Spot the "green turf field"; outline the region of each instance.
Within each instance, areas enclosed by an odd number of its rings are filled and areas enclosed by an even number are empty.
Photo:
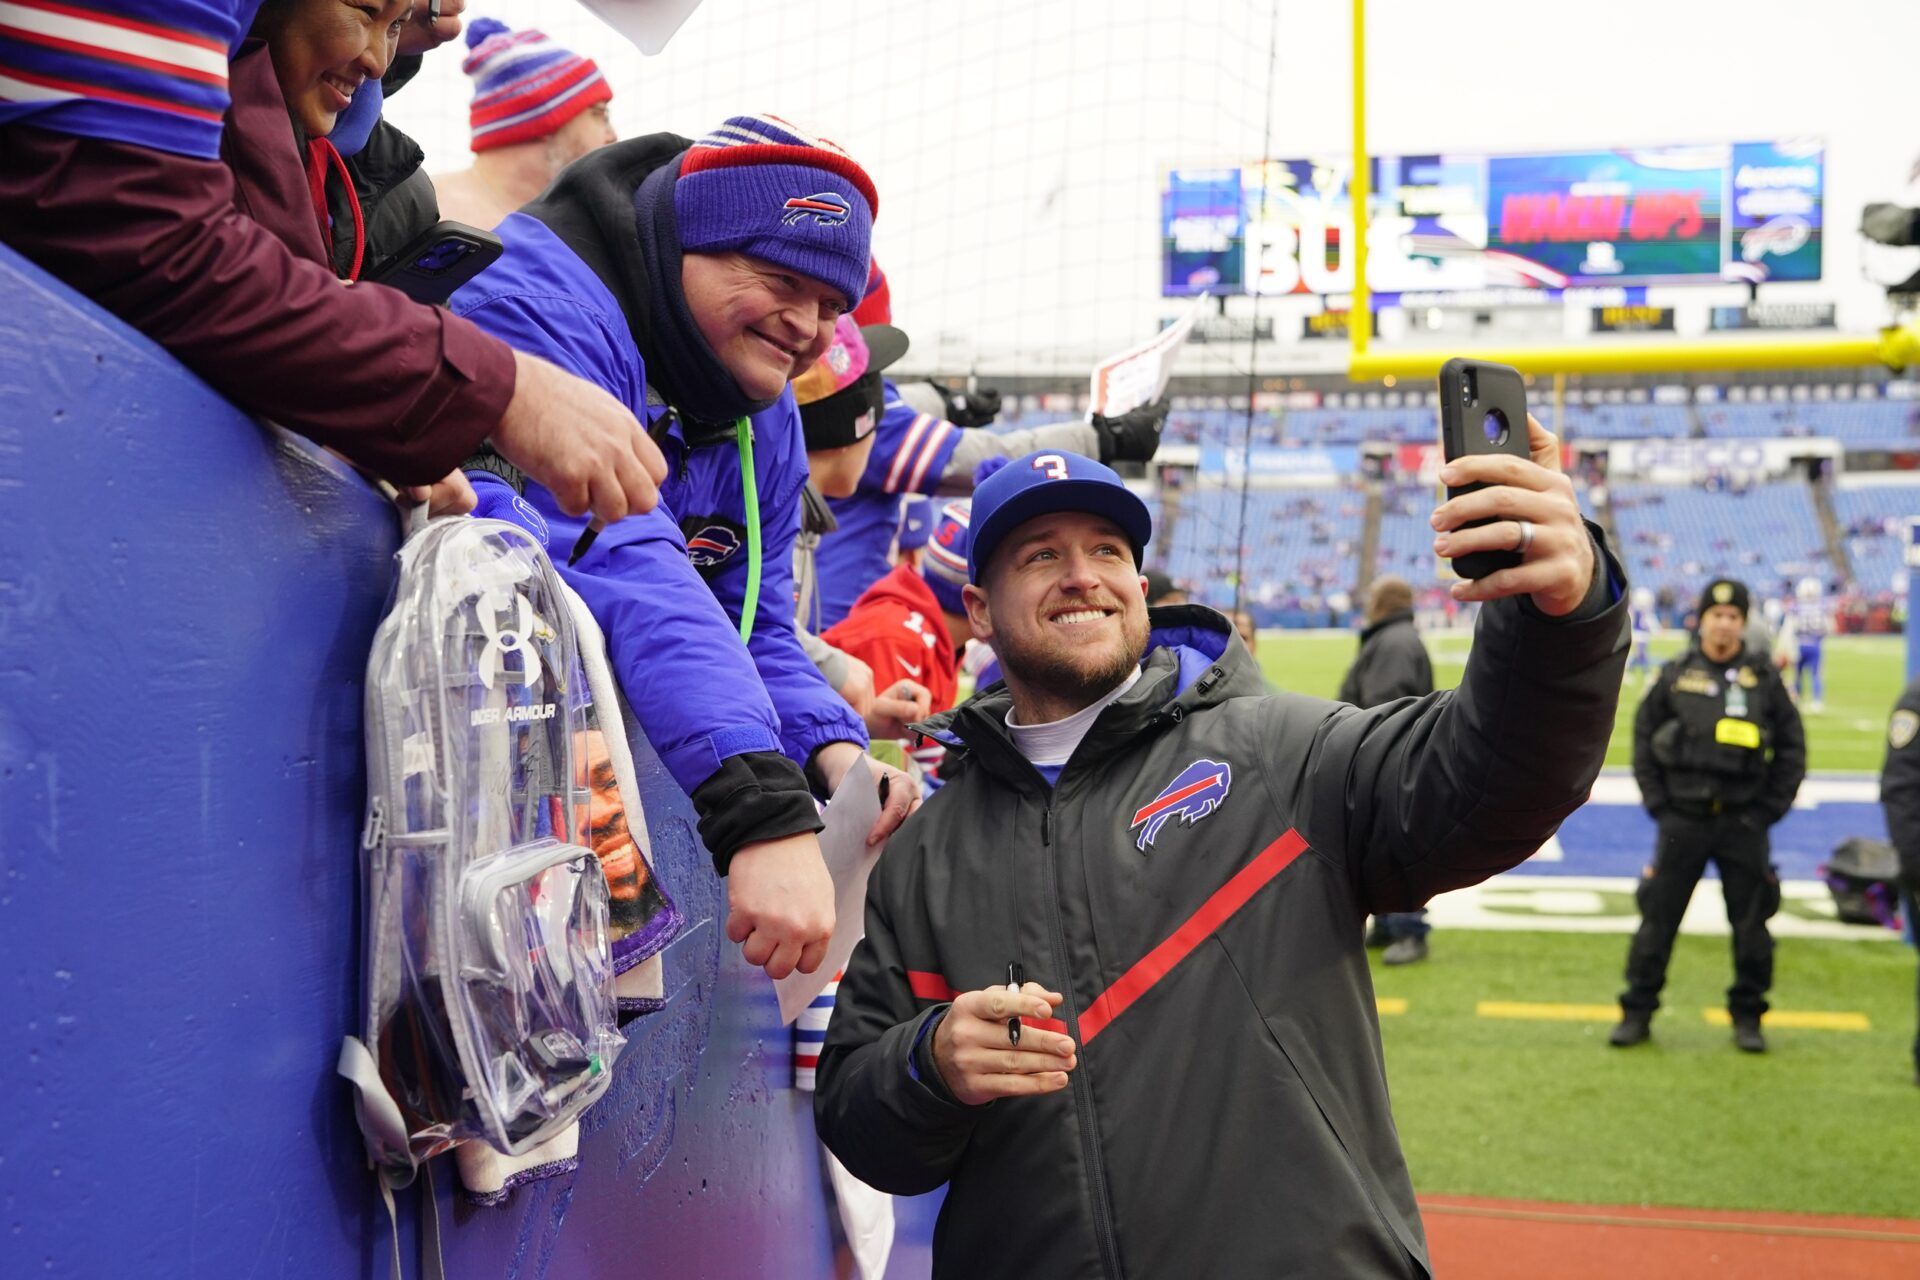
[[[1773,1000],[1779,1010],[1864,1012],[1872,1024],[1867,1032],[1771,1029],[1772,1052],[1756,1058],[1733,1049],[1727,1029],[1705,1023],[1700,1010],[1721,1007],[1732,970],[1725,938],[1680,937],[1653,1043],[1625,1052],[1604,1045],[1609,1022],[1494,1020],[1475,1015],[1485,1000],[1610,1006],[1617,997],[1627,942],[1625,935],[1438,931],[1428,962],[1374,972],[1378,996],[1407,1000],[1406,1012],[1381,1018],[1395,1112],[1416,1186],[1422,1193],[1920,1218],[1920,1189],[1906,1144],[1893,1137],[1920,1109],[1909,1061],[1914,1026],[1915,953],[1897,944],[1787,940],[1779,944]],[[1825,711],[1806,715],[1812,769],[1878,771],[1884,721],[1903,683],[1904,642],[1895,636],[1830,639]],[[1331,697],[1357,646],[1349,634],[1273,631],[1260,636],[1262,665],[1280,687]],[[1469,643],[1465,632],[1428,637],[1440,685],[1457,683]],[[1632,719],[1643,685],[1628,674],[1607,764],[1629,765]],[[1674,632],[1655,641],[1656,662],[1679,652],[1684,637]]]
[[[1827,642],[1827,694],[1823,713],[1803,712],[1809,739],[1809,768],[1823,771],[1864,770],[1877,772],[1881,764],[1883,727],[1903,684],[1904,641],[1902,637],[1838,637]],[[1356,638],[1336,633],[1269,630],[1260,635],[1260,659],[1269,679],[1281,688],[1332,698],[1357,647]],[[1622,692],[1621,705],[1607,757],[1608,766],[1630,765],[1632,718],[1642,690],[1641,678],[1629,672]],[[1428,636],[1437,682],[1444,688],[1458,682],[1469,644],[1467,632]],[[1680,652],[1684,638],[1676,631],[1655,638],[1655,664]]]
[[[1910,1150],[1920,1094],[1911,1081],[1909,1047],[1914,1031],[1915,953],[1895,943],[1783,940],[1777,958],[1776,1009],[1864,1012],[1873,1024],[1868,1032],[1769,1029],[1770,1053],[1755,1057],[1734,1050],[1727,1030],[1703,1022],[1700,1009],[1722,1007],[1730,970],[1726,939],[1680,937],[1652,1043],[1627,1051],[1606,1047],[1607,1023],[1496,1020],[1475,1016],[1479,1000],[1610,1004],[1617,995],[1627,939],[1620,935],[1436,931],[1428,962],[1374,970],[1378,995],[1406,999],[1406,1012],[1381,1018],[1394,1110],[1418,1191],[1605,1204],[1638,1204],[1920,1218],[1920,1188]]]

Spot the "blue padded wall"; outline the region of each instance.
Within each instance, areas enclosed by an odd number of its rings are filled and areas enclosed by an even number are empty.
[[[361,683],[369,640],[384,606],[397,527],[388,507],[347,469],[307,444],[260,429],[152,345],[0,247],[0,830],[0,1096],[8,1101],[0,1164],[0,1276],[384,1277],[387,1231],[334,1060],[342,1033],[358,1026],[355,845],[363,801]],[[834,1249],[806,1097],[789,1089],[790,1051],[768,983],[723,940],[721,891],[693,834],[689,804],[639,742],[644,801],[660,872],[691,922],[666,955],[669,1007],[634,1025],[611,1092],[587,1117],[578,1175],[522,1190],[498,1210],[453,1204],[451,1162],[438,1161],[448,1274],[456,1277],[831,1276]],[[915,1208],[895,1273],[925,1268],[926,1209]],[[401,1199],[410,1262],[415,1201]]]

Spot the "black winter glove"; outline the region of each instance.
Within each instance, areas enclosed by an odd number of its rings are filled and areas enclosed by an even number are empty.
[[[963,388],[951,389],[939,383],[928,380],[943,399],[945,419],[962,428],[986,427],[996,419],[1002,402],[1001,392],[990,388],[980,388],[970,391]]]
[[[1117,461],[1145,462],[1151,460],[1157,451],[1170,407],[1169,399],[1163,398],[1115,417],[1093,414],[1089,418],[1098,436],[1101,463],[1108,464]]]

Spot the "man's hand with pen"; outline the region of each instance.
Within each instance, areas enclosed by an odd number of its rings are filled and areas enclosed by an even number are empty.
[[[967,1105],[981,1105],[999,1098],[1051,1093],[1067,1087],[1070,1073],[1077,1064],[1076,1046],[1069,1036],[1030,1024],[1022,1025],[1016,1041],[1008,1022],[1017,1018],[1051,1019],[1064,996],[1028,981],[1015,992],[1002,985],[957,995],[933,1034],[933,1058],[942,1080],[956,1099]]]

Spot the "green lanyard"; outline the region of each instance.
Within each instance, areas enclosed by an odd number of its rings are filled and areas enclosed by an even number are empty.
[[[736,444],[740,456],[748,549],[748,577],[740,624],[740,634],[743,644],[750,641],[756,617],[762,570],[762,534],[753,454],[752,433],[748,417],[742,416],[736,422]]]

